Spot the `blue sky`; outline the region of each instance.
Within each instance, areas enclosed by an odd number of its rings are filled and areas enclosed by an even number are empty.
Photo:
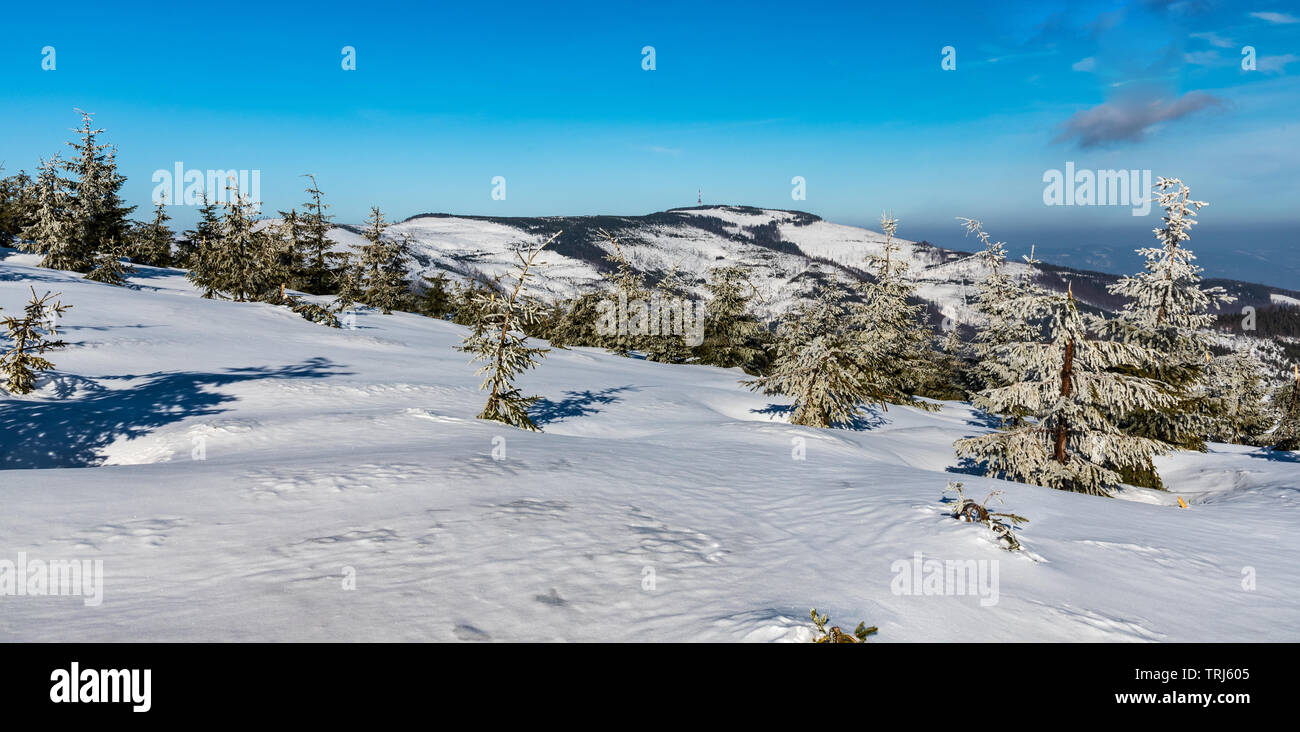
[[[155,169],[260,169],[263,199],[271,210],[302,203],[303,173],[314,172],[341,222],[360,222],[373,203],[395,218],[433,211],[486,215],[635,214],[694,204],[698,187],[707,202],[803,209],[840,223],[869,224],[887,207],[901,219],[900,235],[956,247],[965,245],[954,216],[977,216],[1016,253],[1033,242],[1063,263],[1128,271],[1137,259],[1122,253],[1148,242],[1157,216],[1133,217],[1126,207],[1045,207],[1042,176],[1047,169],[1142,169],[1187,180],[1197,197],[1209,200],[1197,244],[1210,271],[1300,288],[1300,271],[1275,258],[1295,250],[1300,219],[1300,6],[1275,2],[1204,2],[840,3],[303,3],[154,4],[136,9],[72,2],[10,5],[0,48],[0,157],[11,172],[59,150],[78,120],[73,107],[91,110],[117,146],[129,201],[148,207]],[[341,69],[341,48],[356,48],[357,70]],[[793,176],[807,180],[807,200],[791,200]],[[1241,69],[1241,48],[1256,48],[1257,69]],[[956,70],[941,69],[942,47],[956,48]],[[505,176],[507,200],[493,200],[491,179]],[[655,46],[655,71],[642,70],[642,47]],[[55,47],[56,70],[40,68],[44,46]],[[172,207],[179,224],[192,223],[193,210]]]

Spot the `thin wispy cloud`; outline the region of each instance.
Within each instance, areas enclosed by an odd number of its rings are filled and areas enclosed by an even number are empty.
[[[1221,57],[1217,50],[1202,51],[1185,53],[1183,57],[1186,62],[1190,64],[1207,66],[1214,65],[1221,61]]]
[[[1090,56],[1079,61],[1073,64],[1071,68],[1075,71],[1084,72],[1091,72],[1096,70],[1097,66],[1096,58]]]
[[[1061,131],[1053,142],[1074,142],[1081,148],[1090,148],[1118,142],[1141,142],[1154,125],[1184,118],[1204,109],[1223,105],[1221,99],[1205,92],[1190,92],[1180,98],[1172,101],[1163,99],[1149,101],[1136,97],[1108,102],[1077,112],[1061,126]]]
[[[1207,41],[1210,45],[1219,48],[1233,48],[1236,44],[1232,39],[1221,36],[1213,32],[1203,32],[1199,33],[1191,33],[1190,37],[1195,39]]]
[[[1292,24],[1300,22],[1300,18],[1286,13],[1270,12],[1250,12],[1249,16],[1275,25]]]
[[[1300,56],[1293,54],[1286,54],[1282,55],[1260,57],[1257,62],[1257,69],[1262,73],[1285,74],[1287,65],[1300,61]]]

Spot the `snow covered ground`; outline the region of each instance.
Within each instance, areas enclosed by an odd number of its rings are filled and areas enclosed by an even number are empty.
[[[1169,494],[1131,489],[1114,501],[954,473],[953,439],[988,429],[964,404],[948,403],[936,414],[895,407],[853,431],[789,426],[778,402],[738,386],[739,371],[651,363],[587,349],[555,350],[521,385],[547,399],[535,410],[545,433],[529,433],[474,419],[483,402],[455,325],[407,314],[358,313],[354,330],[331,330],[274,306],[202,300],[177,271],[143,268],[126,290],[35,267],[31,257],[0,249],[0,308],[16,315],[32,287],[64,293],[66,350],[51,354],[58,370],[32,396],[0,398],[0,558],[103,560],[103,604],[88,607],[81,597],[0,596],[0,640],[77,641],[267,640],[544,641],[764,641],[808,639],[810,605],[850,629],[859,619],[880,626],[879,641],[1300,641],[1300,530],[1298,456],[1231,446],[1161,460]],[[992,488],[1006,490],[1004,508],[1031,519],[1019,533],[1028,553],[1005,553],[985,528],[947,518],[940,503],[945,483],[956,478],[979,500]],[[924,560],[973,560],[989,573],[980,593],[943,595],[898,591],[918,552]]]

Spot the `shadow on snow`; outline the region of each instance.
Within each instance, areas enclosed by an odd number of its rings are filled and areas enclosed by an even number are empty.
[[[239,382],[263,379],[311,379],[346,374],[325,358],[314,358],[299,364],[279,367],[257,367],[233,369],[217,373],[191,372],[159,372],[145,376],[146,381],[138,386],[119,389],[96,388],[80,398],[48,401],[0,399],[0,469],[64,468],[94,466],[102,460],[98,452],[117,439],[139,437],[159,427],[193,417],[221,413],[223,404],[235,400],[234,396],[220,393],[216,388]],[[133,379],[139,376],[121,375],[109,379]]]

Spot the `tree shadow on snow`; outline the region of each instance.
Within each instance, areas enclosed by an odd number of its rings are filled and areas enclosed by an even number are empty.
[[[630,386],[613,387],[595,392],[590,390],[578,391],[566,391],[566,398],[556,401],[543,398],[534,403],[531,416],[535,424],[540,425],[561,421],[568,418],[588,416],[599,412],[593,405],[606,405],[618,402],[620,398],[614,395],[620,392],[638,390]]]
[[[890,422],[878,408],[870,408],[865,410],[865,414],[861,414],[846,422],[838,422],[832,425],[832,428],[859,431],[869,430],[886,424]],[[780,404],[769,404],[765,407],[760,409],[750,409],[751,413],[765,415],[771,417],[784,416],[788,419],[793,411],[793,406]]]
[[[160,372],[144,376],[148,380],[137,386],[118,389],[100,388],[73,400],[30,401],[11,398],[0,400],[0,469],[60,468],[93,466],[100,462],[99,451],[120,437],[131,438],[143,435],[159,427],[192,417],[215,414],[225,411],[221,406],[234,400],[234,396],[221,393],[216,388],[239,382],[266,379],[311,379],[346,374],[325,358],[315,358],[290,366],[238,368],[218,373],[188,372]],[[110,379],[134,379],[140,376],[122,375]]]
[[[987,472],[986,468],[983,463],[978,462],[969,457],[959,457],[956,465],[946,467],[946,472],[969,475],[979,477],[985,477]]]
[[[1273,461],[1285,462],[1300,463],[1300,453],[1292,451],[1278,450],[1274,448],[1266,447],[1246,454],[1252,457]]]

